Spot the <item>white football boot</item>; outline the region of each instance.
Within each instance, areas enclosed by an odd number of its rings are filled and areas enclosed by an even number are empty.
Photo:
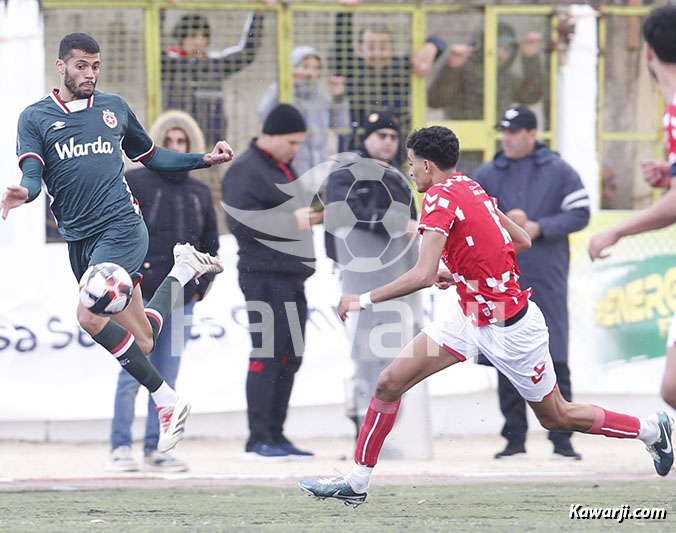
[[[190,403],[179,396],[174,405],[158,408],[159,426],[159,438],[157,447],[157,451],[161,453],[165,453],[173,449],[183,436],[185,428],[185,423],[191,408]]]
[[[192,245],[187,243],[183,244],[176,244],[173,249],[174,260],[176,265],[184,264],[192,268],[196,273],[193,279],[197,279],[204,274],[209,273],[213,273],[217,274],[223,272],[224,266],[219,258],[206,253],[197,251]]]

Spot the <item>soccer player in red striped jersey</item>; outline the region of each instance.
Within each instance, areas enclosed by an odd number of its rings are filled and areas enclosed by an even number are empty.
[[[434,373],[482,353],[508,378],[534,411],[541,424],[549,430],[575,431],[621,438],[638,438],[647,445],[660,475],[666,475],[674,462],[671,444],[671,421],[664,412],[642,419],[606,410],[601,407],[567,402],[558,389],[548,345],[548,332],[541,312],[535,303],[529,300],[530,290],[520,288],[516,254],[530,247],[529,235],[497,209],[495,200],[487,195],[480,185],[455,170],[459,152],[458,139],[451,130],[437,125],[411,133],[407,143],[410,172],[420,192],[425,192],[419,230],[423,236],[417,265],[392,282],[361,295],[343,294],[338,307],[339,316],[345,321],[348,312],[361,310],[374,304],[401,297],[434,284],[442,290],[455,285],[460,303],[427,326],[379,376],[377,387],[359,434],[352,472],[342,477],[301,480],[300,486],[303,491],[320,499],[335,498],[356,506],[365,500],[371,474],[384,441],[394,424],[402,395],[413,386]],[[438,269],[441,260],[446,268]]]
[[[663,117],[667,161],[645,162],[641,164],[645,179],[653,186],[669,189],[660,199],[648,208],[636,215],[592,236],[589,243],[589,255],[592,260],[608,257],[606,249],[615,244],[623,237],[666,227],[676,222],[676,5],[667,5],[653,10],[644,21],[643,32],[646,45],[646,57],[649,70],[659,84],[666,106],[666,111]],[[661,390],[662,399],[672,407],[676,409],[676,313],[668,332],[666,350],[666,365]]]

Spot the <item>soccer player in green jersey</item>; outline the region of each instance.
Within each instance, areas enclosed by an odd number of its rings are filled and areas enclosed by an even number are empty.
[[[226,141],[218,141],[212,152],[207,154],[179,153],[155,146],[124,99],[116,95],[95,90],[100,68],[100,48],[95,39],[85,33],[72,33],[62,39],[56,64],[62,86],[23,111],[18,122],[17,153],[22,174],[21,185],[8,187],[0,203],[2,218],[6,219],[8,211],[36,199],[44,182],[60,232],[67,242],[72,270],[78,280],[88,267],[103,262],[117,263],[128,271],[135,284],[132,300],[126,309],[110,318],[95,315],[79,302],[77,320],[96,342],[111,352],[125,369],[148,389],[158,409],[160,424],[159,451],[165,452],[173,448],[182,436],[190,405],[169,387],[146,357],[152,350],[163,323],[169,315],[181,286],[207,272],[222,272],[223,267],[218,258],[197,251],[189,244],[177,244],[174,250],[175,265],[145,309],[139,285],[141,266],[148,248],[148,233],[137,203],[124,180],[123,150],[132,161],[140,161],[151,170],[164,171],[192,170],[230,161],[234,155]]]

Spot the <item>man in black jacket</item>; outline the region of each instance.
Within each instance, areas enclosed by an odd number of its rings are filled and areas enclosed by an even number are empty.
[[[141,286],[144,300],[149,300],[174,264],[172,249],[177,242],[188,242],[199,250],[215,255],[219,247],[217,224],[210,191],[207,186],[185,172],[165,172],[153,171],[144,167],[126,172],[125,178],[134,196],[139,202],[149,235],[148,251],[142,266],[143,282]],[[193,305],[203,298],[214,277],[212,273],[201,277],[199,286],[192,280],[184,287],[183,298],[177,299],[177,306],[183,305],[182,309],[175,309],[159,335],[155,348],[149,356],[150,361],[162,374],[169,385],[174,388],[182,352],[189,337]],[[111,435],[111,454],[107,467],[109,471],[134,471],[139,468],[131,456],[131,427],[134,417],[134,406],[139,383],[124,369],[119,376],[116,393]],[[182,153],[204,150],[204,138],[196,122],[184,112],[175,110],[163,113],[156,120],[149,133],[157,145]],[[154,402],[149,397],[144,447],[144,457],[140,468],[144,470],[166,472],[186,471],[188,467],[185,463],[167,454],[157,451],[159,425]],[[175,328],[184,328],[183,343],[171,345],[177,334],[171,330]]]
[[[245,448],[247,452],[262,457],[313,456],[310,452],[299,450],[282,434],[295,374],[301,365],[304,329],[308,312],[303,283],[315,270],[309,263],[314,259],[311,226],[322,221],[322,213],[313,211],[307,194],[290,163],[305,138],[306,124],[300,112],[290,104],[279,104],[268,114],[261,136],[253,139],[248,150],[240,155],[223,179],[223,196],[229,228],[236,238],[239,246],[239,284],[247,302],[252,346],[246,387],[250,435]]]

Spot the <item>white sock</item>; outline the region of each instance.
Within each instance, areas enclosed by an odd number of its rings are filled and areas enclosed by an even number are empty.
[[[651,445],[655,443],[659,435],[659,430],[657,422],[657,415],[651,415],[650,417],[644,418],[640,418],[640,427],[639,431],[638,438],[646,444]]]
[[[160,387],[155,391],[150,394],[156,406],[161,408],[173,405],[177,402],[177,395],[175,391],[164,381],[163,381]]]
[[[369,481],[374,467],[368,467],[368,466],[355,463],[350,473],[346,476],[346,480],[355,492],[361,493],[366,492],[369,486]]]
[[[173,277],[179,281],[182,287],[186,285],[189,281],[193,279],[197,273],[197,270],[190,266],[184,263],[180,263],[174,265],[168,275],[169,276]]]

